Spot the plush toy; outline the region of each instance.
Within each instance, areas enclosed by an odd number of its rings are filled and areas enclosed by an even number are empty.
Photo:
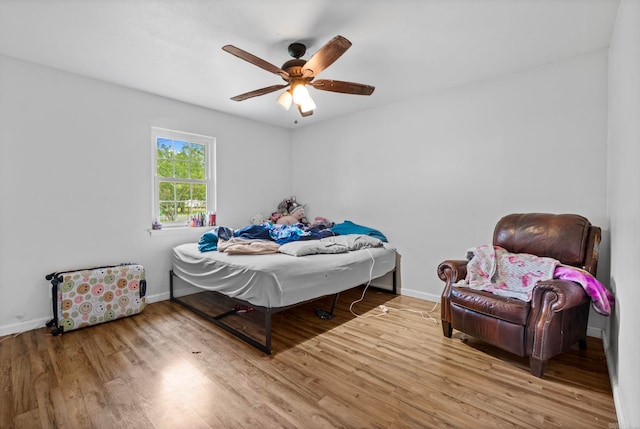
[[[298,205],[298,206],[293,207],[288,215],[279,218],[276,223],[279,224],[292,225],[300,223],[305,223],[306,225],[306,220],[303,206]]]
[[[265,222],[266,222],[265,216],[261,213],[255,213],[250,219],[251,224],[255,225],[259,225]]]
[[[297,202],[295,196],[291,196],[291,197],[280,202],[277,207],[277,212],[272,213],[271,221],[280,224],[285,224],[289,225],[299,223],[309,226],[309,222],[305,216],[304,211],[305,205]],[[274,217],[275,213],[280,213],[281,218]],[[286,219],[281,221],[279,220],[283,217],[289,217]],[[297,214],[298,210],[302,210],[302,212]]]
[[[278,219],[282,217],[282,214],[278,212],[273,212],[270,217],[269,220],[269,221],[273,223],[277,223]]]
[[[296,197],[292,197],[292,199],[286,199],[279,203],[277,207],[278,212],[282,215],[285,216],[290,214],[289,212],[291,207],[293,206]]]
[[[335,226],[335,223],[323,217],[315,217],[314,221],[311,225],[311,227],[315,227],[321,229],[331,228],[331,227]]]
[[[285,199],[279,203],[277,207],[277,211],[283,215],[290,215],[292,209],[300,205],[302,205],[296,202],[296,198],[297,197],[293,196],[291,198]]]

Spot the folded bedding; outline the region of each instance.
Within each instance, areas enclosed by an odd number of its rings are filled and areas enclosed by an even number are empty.
[[[249,239],[238,237],[233,237],[228,240],[218,239],[218,251],[227,253],[228,254],[251,254],[255,255],[275,253],[277,252],[281,246],[274,242],[261,239]]]

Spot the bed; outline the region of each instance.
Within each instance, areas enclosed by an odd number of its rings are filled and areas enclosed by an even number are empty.
[[[203,317],[267,354],[271,354],[271,316],[275,313],[326,296],[334,295],[333,304],[329,312],[317,309],[318,318],[330,318],[339,293],[364,284],[375,283],[375,279],[391,277],[390,293],[397,293],[396,266],[397,255],[395,247],[386,242],[374,247],[368,247],[336,253],[307,254],[298,250],[313,243],[309,242],[280,246],[295,249],[293,253],[288,254],[279,252],[259,255],[247,254],[230,254],[218,251],[201,252],[197,243],[189,243],[176,246],[172,250],[172,268],[170,272],[170,299]],[[244,322],[230,323],[234,316],[245,316],[249,315],[262,321],[259,332],[247,333]],[[206,300],[200,297],[202,291],[220,297],[222,304],[216,303],[207,298],[211,305],[204,310],[201,304]],[[316,242],[332,242],[339,237],[330,237]],[[354,234],[351,238],[363,240]],[[328,250],[334,248],[334,244],[329,244]]]

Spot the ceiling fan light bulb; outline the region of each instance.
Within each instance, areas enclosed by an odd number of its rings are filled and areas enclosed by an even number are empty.
[[[304,113],[315,110],[317,106],[310,96],[309,96],[307,101],[300,105],[300,109],[302,113]]]
[[[306,103],[310,98],[309,92],[304,84],[299,84],[294,87],[293,92],[293,100],[296,104],[301,106],[302,105]]]
[[[285,91],[279,96],[277,101],[280,106],[285,110],[289,110],[290,107],[292,102],[293,97],[292,97],[291,93],[287,90],[288,91]]]

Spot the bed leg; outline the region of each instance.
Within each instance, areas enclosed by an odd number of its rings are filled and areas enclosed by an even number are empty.
[[[397,295],[397,268],[398,267],[394,268],[392,275],[392,291],[394,295]]]
[[[319,308],[316,309],[316,316],[322,319],[330,319],[334,317],[334,311],[339,295],[339,293],[337,293],[334,298],[331,308],[329,312],[327,312]]]
[[[263,350],[266,354],[270,355],[271,353],[271,312],[266,310],[265,315],[265,350]]]
[[[170,300],[173,300],[174,298],[173,280],[174,274],[173,270],[171,270],[169,271],[170,283]]]

